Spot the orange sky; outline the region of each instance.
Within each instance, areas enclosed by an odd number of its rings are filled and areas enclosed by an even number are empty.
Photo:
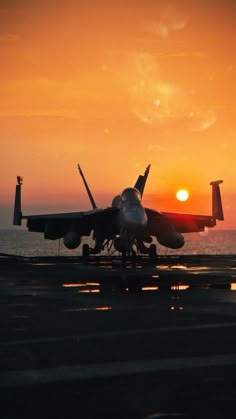
[[[11,226],[16,174],[24,175],[23,212],[78,210],[90,207],[77,168],[77,163],[81,164],[98,204],[109,205],[112,197],[126,187],[134,184],[139,173],[143,173],[148,163],[152,165],[144,197],[144,204],[162,210],[209,214],[211,209],[209,181],[223,178],[222,193],[226,221],[221,226],[225,228],[236,228],[236,171],[235,167],[236,145],[236,79],[235,34],[236,1],[186,0],[128,0],[32,1],[0,1],[0,148],[1,152],[0,227]],[[178,187],[187,187],[191,193],[188,203],[176,202],[175,193]]]

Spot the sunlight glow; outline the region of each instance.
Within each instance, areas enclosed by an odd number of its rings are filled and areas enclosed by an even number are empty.
[[[188,199],[189,195],[188,191],[184,189],[181,189],[177,191],[176,196],[179,201],[186,201]]]
[[[39,2],[21,1],[1,1],[0,6],[0,55],[1,59],[0,78],[0,134],[1,156],[0,177],[5,180],[1,185],[1,228],[12,228],[12,211],[16,174],[24,175],[22,213],[43,214],[87,211],[90,207],[86,191],[78,173],[77,166],[79,162],[99,208],[109,207],[113,197],[135,182],[151,162],[151,171],[145,187],[145,207],[161,211],[195,214],[209,214],[211,194],[210,181],[214,180],[214,174],[226,179],[222,187],[225,222],[219,224],[219,229],[236,230],[236,198],[234,170],[236,150],[236,56],[233,52],[236,34],[235,15],[235,1],[203,1],[154,0],[124,1],[82,1],[52,2],[43,0]],[[175,198],[179,189],[188,189],[191,198]]]

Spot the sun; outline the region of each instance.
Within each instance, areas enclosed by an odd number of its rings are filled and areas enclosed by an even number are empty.
[[[185,201],[189,198],[189,194],[187,190],[183,189],[181,189],[177,191],[176,196],[179,201]]]

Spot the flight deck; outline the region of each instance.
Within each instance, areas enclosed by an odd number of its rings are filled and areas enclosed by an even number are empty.
[[[231,284],[236,282],[236,255],[219,254],[215,255],[182,255],[160,256],[153,259],[142,256],[133,258],[128,256],[125,261],[121,257],[115,256],[90,256],[87,260],[80,256],[23,256],[11,255],[0,253],[0,264],[2,272],[14,277],[16,273],[18,278],[22,275],[26,278],[29,276],[34,279],[38,279],[49,281],[64,279],[70,282],[83,280],[86,276],[87,281],[98,283],[100,287],[109,290],[109,286],[117,286],[116,291],[130,291],[132,282],[133,288],[137,291],[143,287],[153,286],[164,288],[180,285],[187,285],[190,287],[202,287],[213,286],[227,288],[231,288]]]
[[[0,313],[2,321],[0,342],[1,394],[1,408],[7,418],[40,418],[49,416],[60,418],[136,418],[140,419],[169,418],[234,418],[236,395],[236,309],[236,294],[234,290],[236,281],[236,255],[186,255],[164,256],[151,261],[147,258],[127,259],[125,267],[121,258],[92,257],[86,261],[80,257],[29,257],[0,254]]]

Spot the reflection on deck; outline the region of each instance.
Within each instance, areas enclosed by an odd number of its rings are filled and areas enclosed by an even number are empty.
[[[102,292],[125,292],[129,291],[136,292],[154,292],[166,290],[175,291],[185,291],[196,288],[218,288],[236,289],[236,255],[182,255],[159,257],[154,260],[145,257],[125,260],[125,265],[120,257],[91,257],[87,262],[81,257],[23,257],[2,255],[0,262],[2,273],[10,276],[9,285],[16,275],[22,282],[30,278],[34,280],[34,290],[43,290],[44,284],[56,284],[65,289],[75,289],[75,293],[88,294],[94,294]]]
[[[147,285],[146,287],[142,287],[142,291],[154,291],[159,290],[159,287],[157,286],[150,286],[148,287]]]
[[[173,285],[175,286],[171,286],[171,290],[180,291],[189,289],[191,287],[188,285]]]
[[[86,287],[93,286],[97,287],[101,284],[99,283],[86,282],[82,283],[84,282],[81,282],[77,283],[66,283],[62,284],[63,287],[68,288],[79,287],[83,287],[88,286]]]

